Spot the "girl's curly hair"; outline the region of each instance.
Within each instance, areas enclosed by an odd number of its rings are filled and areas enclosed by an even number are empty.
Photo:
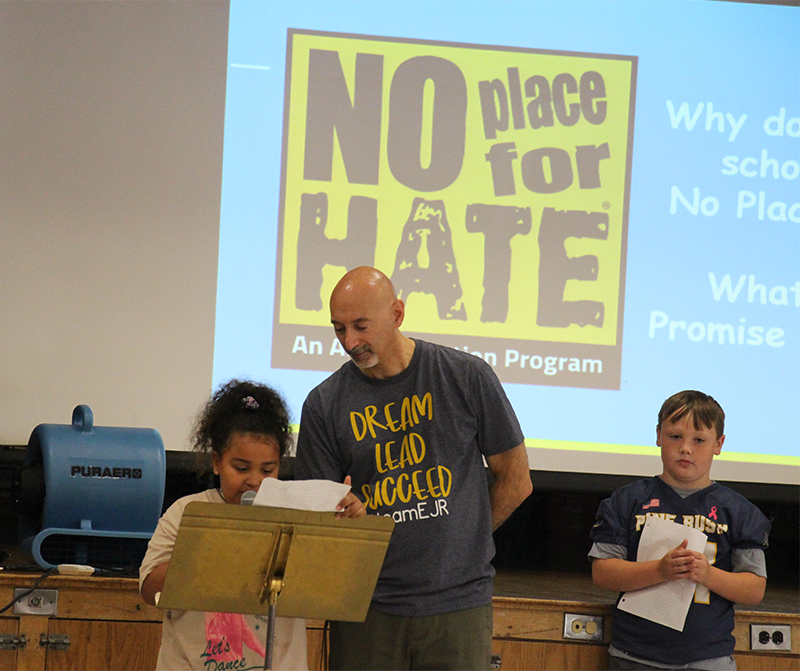
[[[280,394],[269,386],[247,380],[232,379],[219,387],[202,409],[197,418],[193,435],[193,450],[207,457],[214,453],[220,457],[227,448],[231,435],[235,433],[245,433],[258,434],[272,437],[277,441],[281,458],[285,454],[291,439],[291,427],[286,403]]]

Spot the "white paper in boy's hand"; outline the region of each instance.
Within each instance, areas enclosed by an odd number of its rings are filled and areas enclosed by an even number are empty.
[[[683,630],[686,618],[697,584],[687,579],[666,582],[623,594],[617,607],[622,610],[679,631]],[[699,530],[653,516],[647,518],[640,540],[637,556],[637,561],[659,560],[668,552],[682,543],[684,539],[688,540],[688,549],[702,553],[705,547],[707,536]]]
[[[350,486],[346,484],[325,480],[282,481],[275,478],[265,478],[262,482],[252,505],[266,506],[325,512],[332,512],[350,490]]]

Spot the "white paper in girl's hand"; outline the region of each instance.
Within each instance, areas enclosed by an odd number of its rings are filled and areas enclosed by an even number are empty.
[[[275,478],[265,478],[262,482],[252,505],[288,508],[302,510],[329,512],[334,512],[337,506],[350,490],[350,486],[346,484],[325,480],[282,481]]]

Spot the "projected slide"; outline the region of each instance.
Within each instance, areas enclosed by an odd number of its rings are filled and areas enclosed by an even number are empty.
[[[389,275],[408,308],[403,333],[480,355],[495,369],[520,417],[534,469],[649,474],[652,470],[656,413],[664,397],[692,387],[714,395],[729,415],[719,477],[767,482],[800,481],[800,129],[797,8],[720,2],[549,2],[231,2],[231,6],[214,383],[240,375],[274,383],[286,394],[297,421],[307,391],[348,360],[330,325],[327,298],[345,269],[372,264]]]
[[[324,268],[372,265],[387,269],[399,296],[408,302],[406,329],[424,338],[477,352],[493,364],[502,381],[618,389],[619,380],[630,144],[633,128],[634,59],[479,47],[471,45],[356,38],[351,36],[290,31],[281,211],[280,268],[271,362],[274,368],[332,369],[342,364],[323,294]],[[571,258],[565,248],[573,238],[585,253]],[[347,87],[346,67],[355,86]],[[330,237],[338,228],[343,238]]]

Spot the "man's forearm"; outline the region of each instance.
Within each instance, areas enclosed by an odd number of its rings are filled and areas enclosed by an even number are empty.
[[[490,499],[492,515],[492,529],[493,531],[503,524],[519,505],[529,496],[532,491],[532,486],[530,480],[529,476],[525,481],[516,481],[512,483],[500,483],[496,478],[490,488]]]
[[[494,532],[532,492],[532,487],[526,449],[523,443],[510,450],[487,458],[487,463],[492,474],[493,480],[489,490],[492,518],[492,527]]]

